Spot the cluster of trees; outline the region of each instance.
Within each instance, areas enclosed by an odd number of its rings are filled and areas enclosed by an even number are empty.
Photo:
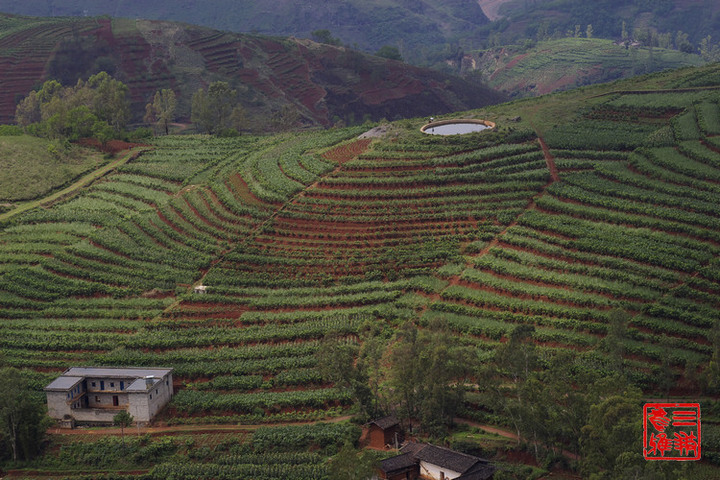
[[[231,89],[229,82],[217,81],[210,84],[206,90],[201,88],[192,96],[192,109],[191,120],[200,132],[219,135],[229,135],[236,134],[244,119],[243,109],[239,106],[237,90]]]
[[[380,331],[369,327],[361,335],[361,344],[335,338],[327,338],[318,353],[318,365],[325,379],[352,391],[361,413],[368,419],[391,413],[395,414],[403,423],[413,419],[419,420],[424,430],[436,435],[443,435],[452,423],[464,397],[466,380],[473,374],[476,356],[473,349],[466,345],[457,345],[444,322],[437,321],[420,330],[414,323],[406,323],[390,339]]]
[[[30,459],[40,452],[45,432],[50,423],[50,419],[45,415],[45,407],[42,397],[33,392],[28,385],[26,376],[19,370],[7,367],[0,369],[3,386],[0,390],[0,460],[10,459],[14,461]]]
[[[105,72],[100,72],[86,81],[80,80],[73,86],[64,86],[56,80],[48,80],[38,90],[30,92],[16,107],[16,121],[28,134],[51,139],[65,139],[72,141],[88,137],[96,138],[102,142],[125,136],[124,131],[132,117],[128,87]],[[220,135],[234,135],[243,125],[244,115],[238,99],[237,91],[231,88],[227,82],[213,82],[207,89],[200,89],[193,95],[191,119],[199,132]],[[178,101],[172,88],[157,91],[146,107],[144,122],[154,126],[156,130],[169,134],[171,124],[175,119]]]
[[[127,86],[104,72],[92,76],[86,81],[80,80],[73,86],[67,87],[54,80],[47,80],[38,91],[33,91],[18,104],[16,111],[16,122],[29,133],[37,136],[54,139],[63,138],[74,140],[85,137],[94,137],[104,141],[114,138],[125,128],[131,116]]]
[[[519,325],[510,333],[506,342],[499,345],[490,359],[481,361],[475,348],[460,344],[457,337],[451,336],[444,322],[436,321],[421,330],[412,323],[405,324],[391,337],[370,328],[361,333],[360,344],[345,339],[329,338],[318,352],[320,368],[326,379],[351,390],[361,412],[369,419],[392,413],[407,425],[408,420],[419,420],[423,430],[433,435],[444,436],[463,404],[466,390],[477,389],[484,408],[505,419],[540,462],[548,467],[558,463],[580,471],[585,478],[675,478],[681,468],[671,462],[645,462],[642,453],[642,393],[626,375],[623,362],[628,316],[620,310],[612,311],[610,333],[597,349],[581,356],[564,351],[542,351],[537,348],[534,326]],[[656,373],[673,380],[664,363]],[[569,460],[574,454],[579,461]]]

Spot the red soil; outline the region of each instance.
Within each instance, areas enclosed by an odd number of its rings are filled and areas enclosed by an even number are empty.
[[[84,138],[77,141],[77,143],[83,146],[99,150],[105,153],[109,153],[114,155],[122,151],[129,150],[138,147],[150,147],[146,144],[136,143],[130,143],[120,140],[111,140],[103,144],[98,140],[91,138]]]
[[[342,145],[329,150],[322,155],[326,159],[342,164],[357,157],[366,151],[373,139],[361,139],[354,142]]]

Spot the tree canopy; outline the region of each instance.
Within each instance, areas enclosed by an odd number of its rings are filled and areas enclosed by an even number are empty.
[[[22,372],[14,368],[2,368],[0,372],[3,379],[3,386],[0,390],[0,458],[10,458],[15,461],[30,459],[40,452],[43,437],[50,420],[45,414],[45,408],[42,399],[29,389],[26,378]]]
[[[79,79],[75,86],[67,87],[54,80],[47,80],[38,91],[33,91],[19,103],[16,109],[16,122],[29,133],[48,138],[66,138],[73,140],[85,137],[95,137],[102,141],[106,141],[123,130],[130,118],[130,110],[127,86],[103,72],[90,77],[86,82]]]
[[[169,124],[175,119],[175,112],[177,105],[177,101],[175,93],[172,89],[163,89],[156,92],[151,103],[146,104],[146,113],[144,119],[145,123],[151,123],[164,130],[167,136],[169,133]]]
[[[200,131],[212,134],[220,134],[229,129],[236,129],[242,115],[242,110],[238,103],[237,91],[231,88],[228,82],[217,81],[210,84],[207,89],[200,89],[192,96],[192,106],[191,119]]]

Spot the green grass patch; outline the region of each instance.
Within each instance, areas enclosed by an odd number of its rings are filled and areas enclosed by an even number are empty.
[[[3,173],[0,177],[0,202],[14,202],[35,199],[67,183],[83,173],[98,166],[102,161],[101,154],[82,149],[78,147],[71,147],[70,152],[59,154],[53,154],[52,143],[44,139],[24,135],[20,136],[0,136],[0,169]]]

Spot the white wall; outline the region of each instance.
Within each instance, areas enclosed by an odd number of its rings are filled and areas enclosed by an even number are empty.
[[[436,480],[440,480],[441,476],[440,472],[444,472],[445,478],[451,480],[461,476],[461,473],[450,470],[422,461],[420,463],[420,471],[421,475],[429,476]]]

